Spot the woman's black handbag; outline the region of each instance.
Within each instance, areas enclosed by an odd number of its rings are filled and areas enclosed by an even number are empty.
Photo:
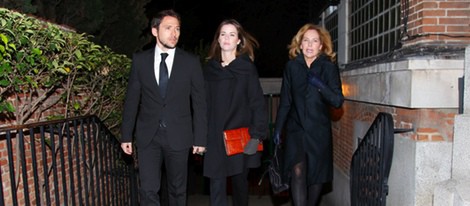
[[[271,186],[273,193],[276,194],[280,193],[288,189],[289,189],[289,185],[285,176],[282,172],[282,161],[281,154],[282,150],[280,144],[276,144],[275,146],[273,155],[271,159],[268,164],[267,170],[265,171],[261,177],[261,179],[258,184],[260,186],[265,174],[268,173]]]

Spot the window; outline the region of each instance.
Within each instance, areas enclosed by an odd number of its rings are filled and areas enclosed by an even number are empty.
[[[350,0],[350,17],[349,15],[350,27],[349,31],[350,53],[349,62],[371,58],[385,54],[393,50],[400,40],[400,0]]]
[[[324,27],[329,31],[333,45],[333,49],[336,53],[338,50],[338,20],[337,9],[333,9],[335,10],[330,13],[329,13],[327,18],[326,18],[324,22],[325,26]]]

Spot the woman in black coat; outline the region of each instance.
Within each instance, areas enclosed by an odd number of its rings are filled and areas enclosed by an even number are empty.
[[[276,143],[280,142],[279,135],[283,127],[286,135],[285,141],[284,162],[284,171],[290,179],[290,186],[292,200],[295,206],[316,205],[320,196],[323,183],[331,181],[333,176],[332,137],[330,112],[330,107],[340,108],[344,100],[338,67],[334,64],[336,54],[333,52],[331,38],[327,30],[321,27],[311,24],[305,24],[293,38],[289,47],[289,54],[290,60],[287,64],[283,74],[280,102],[276,119],[276,127],[273,138]]]
[[[258,44],[256,40],[246,32],[236,20],[230,19],[222,22],[219,26],[213,40],[208,57],[208,62],[204,70],[208,107],[208,126],[207,151],[204,156],[204,166],[203,175],[210,178],[210,192],[211,206],[222,206],[227,205],[227,176],[232,178],[233,206],[248,206],[248,176],[249,168],[259,167],[261,163],[261,152],[257,152],[257,145],[266,137],[268,120],[266,104],[260,84],[256,67],[253,63],[253,50]],[[240,128],[248,126],[251,139],[243,153],[231,156],[227,156],[224,144],[223,130]]]

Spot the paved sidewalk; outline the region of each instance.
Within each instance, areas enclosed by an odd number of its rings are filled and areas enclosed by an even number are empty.
[[[263,196],[259,196],[251,195],[249,198],[249,205],[252,206],[290,206],[291,204],[288,198],[289,197],[281,197]],[[194,195],[189,195],[188,200],[188,206],[209,206],[209,195],[196,194]],[[229,205],[231,205],[231,201],[229,196]]]

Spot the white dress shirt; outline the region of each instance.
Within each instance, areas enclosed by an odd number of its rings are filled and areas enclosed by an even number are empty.
[[[169,49],[165,52],[161,51],[161,49],[157,46],[156,45],[154,60],[154,65],[155,77],[158,84],[159,84],[160,65],[161,59],[161,53],[168,53],[168,55],[165,60],[168,70],[168,78],[170,79],[172,68],[175,53],[175,49]]]

